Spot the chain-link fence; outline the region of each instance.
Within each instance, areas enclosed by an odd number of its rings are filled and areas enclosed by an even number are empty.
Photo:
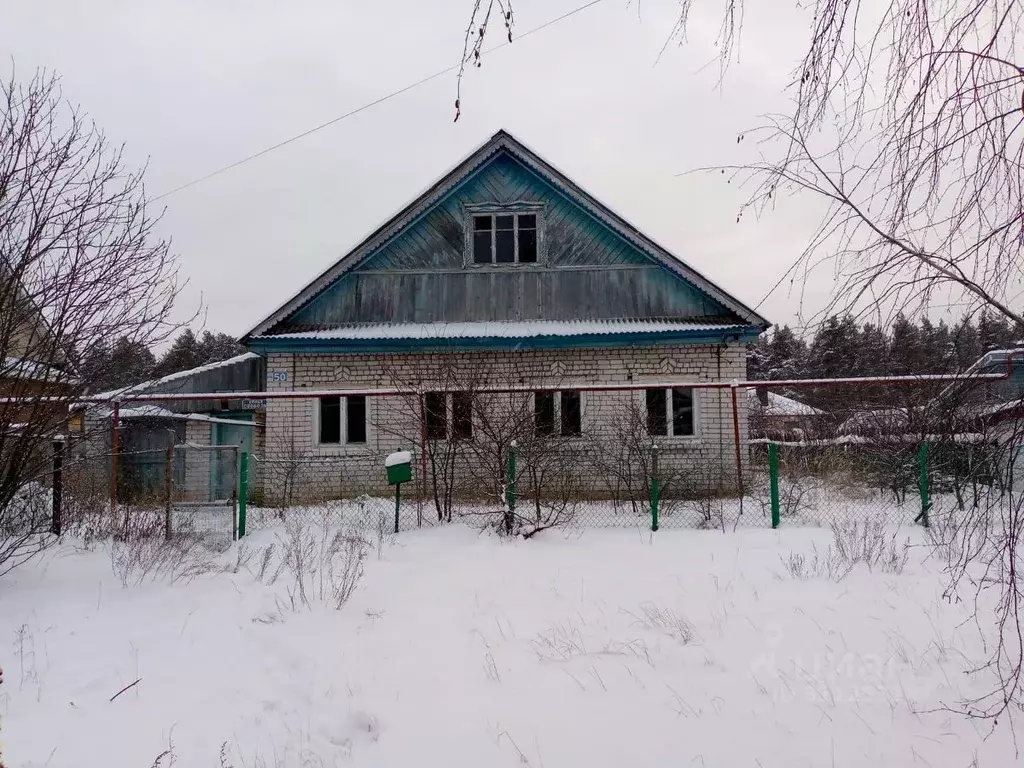
[[[605,486],[583,490],[582,474],[568,474],[573,467],[599,462],[595,449],[577,442],[571,460],[557,466],[533,464],[529,453],[510,446],[501,453],[502,469],[489,485],[413,455],[414,475],[396,500],[395,487],[365,484],[366,492],[358,492],[365,457],[311,457],[284,462],[228,448],[180,444],[163,451],[64,455],[59,503],[65,530],[99,534],[202,538],[218,544],[296,519],[309,518],[391,533],[455,522],[521,532],[550,527],[608,527],[716,529],[729,530],[740,527],[819,526],[867,519],[926,524],[931,506],[972,504],[1001,484],[998,445],[979,439],[928,440],[843,438],[800,441],[752,440],[742,466],[742,481],[654,445],[634,467],[623,465],[605,475]],[[268,494],[266,483],[287,483],[287,493]],[[114,487],[109,480],[116,462],[118,481]],[[383,467],[383,458],[372,456],[373,463]]]
[[[891,395],[874,385],[847,392],[828,386],[810,405],[774,392],[755,393],[736,387],[693,400],[670,388],[552,401],[552,393],[510,393],[507,402],[495,402],[495,396],[436,398],[443,414],[426,403],[419,412],[366,404],[357,414],[366,419],[354,444],[315,435],[315,420],[303,422],[284,410],[258,452],[183,442],[183,434],[166,430],[165,448],[84,453],[76,449],[65,455],[69,508],[100,507],[127,532],[133,523],[174,536],[229,540],[302,516],[316,516],[394,532],[459,521],[514,534],[556,526],[715,529],[831,524],[864,519],[926,523],[933,505],[963,506],[1004,488],[1006,471],[998,425],[978,420],[977,404],[967,399],[939,409],[934,391],[913,390],[892,407],[879,407]],[[399,488],[388,484],[385,472],[386,446],[411,449],[412,478]],[[151,433],[139,445],[157,442]]]
[[[55,455],[52,484],[56,494],[54,505],[54,530],[89,537],[139,538],[152,536],[201,538],[222,546],[237,537],[240,498],[246,494],[242,487],[241,454],[237,448],[173,443],[162,449],[127,451],[95,450],[95,444],[84,442],[61,447],[59,458]]]
[[[500,471],[488,481],[455,462],[451,471],[414,455],[415,476],[404,488],[400,504],[377,484],[365,493],[346,493],[361,477],[363,458],[336,456],[326,459],[306,457],[286,463],[292,494],[274,503],[250,503],[248,531],[282,522],[292,515],[330,515],[340,521],[362,521],[367,525],[401,531],[458,521],[519,531],[558,526],[717,529],[744,527],[823,526],[855,520],[927,523],[927,513],[933,503],[955,503],[994,487],[997,446],[982,441],[843,438],[794,442],[754,439],[744,453],[740,476],[719,470],[722,466],[690,461],[685,449],[652,447],[604,475],[603,484],[587,484],[586,465],[601,466],[597,448],[578,441],[566,463],[534,465],[531,455],[517,446],[501,451]],[[274,461],[255,455],[251,464],[266,482],[275,475]],[[256,490],[250,499],[262,500],[266,491]]]

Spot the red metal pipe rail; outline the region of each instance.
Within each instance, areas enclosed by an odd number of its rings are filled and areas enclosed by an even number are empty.
[[[816,379],[701,381],[668,380],[623,384],[590,384],[542,383],[506,386],[484,386],[473,388],[474,393],[491,394],[527,393],[547,389],[566,391],[594,392],[637,391],[655,388],[721,389],[738,388],[763,388],[865,385],[916,385],[931,383],[1005,380],[1010,376],[1009,372],[984,374],[933,374],[906,376],[853,377],[829,379]],[[286,399],[306,399],[335,396],[417,396],[433,390],[408,388],[373,388],[309,389],[277,391],[244,391],[201,393],[166,393],[102,396],[83,396],[77,399],[78,404],[111,404],[252,399],[257,400]],[[9,402],[49,400],[67,402],[61,398],[0,398],[0,402]]]

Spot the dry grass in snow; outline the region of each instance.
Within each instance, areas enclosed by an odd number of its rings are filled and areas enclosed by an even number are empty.
[[[966,607],[941,600],[945,581],[919,530],[906,529],[875,550],[864,532],[818,530],[662,531],[655,536],[635,531],[545,532],[529,540],[505,541],[459,526],[403,534],[378,548],[373,533],[361,549],[350,532],[284,529],[261,531],[190,579],[122,579],[101,545],[88,552],[69,545],[0,581],[0,657],[6,678],[0,694],[5,759],[12,766],[145,768],[158,765],[264,767],[439,765],[553,768],[576,766],[838,766],[1007,766],[1017,759],[1006,722],[987,738],[990,726],[944,710],[992,683],[965,673],[986,655]],[[825,564],[843,546],[863,560],[852,567],[793,567],[796,557]]]

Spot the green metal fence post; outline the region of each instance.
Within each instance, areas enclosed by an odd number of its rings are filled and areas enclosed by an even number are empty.
[[[654,532],[658,531],[659,527],[660,497],[661,489],[658,453],[658,447],[655,443],[651,448],[651,472],[650,483],[651,505],[651,530]]]
[[[516,502],[516,461],[517,443],[513,440],[510,444],[508,452],[507,467],[506,502],[505,525],[506,529],[506,533],[511,533],[514,523],[514,513]]]
[[[920,521],[925,528],[929,528],[929,513],[931,505],[929,487],[928,463],[929,447],[928,442],[922,442],[919,451],[919,486],[921,501],[921,512],[914,522]]]
[[[240,456],[240,469],[238,513],[238,537],[241,538],[245,536],[246,532],[248,489],[248,452],[242,452]]]
[[[768,445],[768,450],[770,477],[771,524],[773,529],[778,528],[780,523],[779,471],[778,452],[776,443],[770,442]]]
[[[400,493],[401,483],[396,483],[395,488],[395,512],[394,533],[398,534],[400,530]]]

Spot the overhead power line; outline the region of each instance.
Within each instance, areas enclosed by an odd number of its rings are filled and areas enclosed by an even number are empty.
[[[333,125],[458,69],[463,62],[459,61],[452,65],[407,85],[388,94],[277,143],[174,188],[151,199],[153,203],[206,181]],[[605,1],[603,0],[592,0],[551,20],[517,35],[516,40],[520,40],[568,19],[579,13]],[[485,50],[485,55],[511,44],[507,40]]]

